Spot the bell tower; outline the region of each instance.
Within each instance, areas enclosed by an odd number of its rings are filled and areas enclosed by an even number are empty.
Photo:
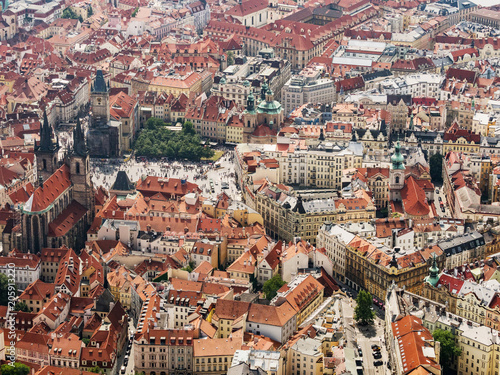
[[[389,199],[392,201],[401,201],[401,190],[403,189],[405,182],[405,174],[404,157],[400,151],[400,144],[398,140],[395,147],[395,153],[391,157],[390,177],[389,182],[389,191],[390,195]]]
[[[94,209],[94,195],[89,162],[89,155],[86,141],[84,133],[80,123],[80,119],[77,118],[76,126],[73,132],[73,148],[71,151],[69,158],[69,164],[73,186],[73,198],[79,203],[90,211],[88,217],[90,224],[93,219]]]
[[[92,126],[97,126],[109,123],[110,117],[110,103],[109,99],[110,93],[109,83],[105,81],[102,70],[97,70],[95,79],[91,86],[91,94],[92,116]]]
[[[42,126],[40,130],[40,142],[37,144],[35,140],[35,151],[38,177],[45,181],[58,169],[59,165],[58,155],[59,149],[58,141],[53,139],[53,133],[52,128],[49,124],[46,112],[44,109]]]

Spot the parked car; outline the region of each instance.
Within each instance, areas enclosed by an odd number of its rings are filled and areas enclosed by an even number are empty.
[[[374,352],[373,355],[374,359],[380,359],[382,358],[382,354],[379,352]]]
[[[361,348],[358,348],[358,353],[360,357],[363,357],[363,353]]]
[[[376,351],[380,351],[380,349],[381,349],[379,345],[375,344],[374,343],[371,347],[372,350]]]
[[[375,361],[374,360],[373,365],[376,367],[381,366],[383,365],[383,361],[379,360]]]

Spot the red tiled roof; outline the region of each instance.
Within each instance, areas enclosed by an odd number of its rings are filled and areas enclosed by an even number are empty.
[[[42,185],[36,189],[25,207],[25,211],[35,212],[42,211],[48,208],[54,201],[58,197],[71,186],[71,178],[69,168],[65,163],[53,174]]]
[[[74,200],[49,224],[49,230],[48,237],[60,237],[66,235],[71,228],[87,213],[87,209],[78,202]]]
[[[425,192],[416,182],[412,175],[406,181],[404,188],[401,191],[401,195],[405,212],[406,213],[412,216],[427,216],[430,211],[429,206],[426,200]]]
[[[246,16],[259,11],[267,8],[269,4],[269,0],[246,0],[228,10],[225,14],[232,16],[241,17]]]
[[[145,197],[149,197],[157,193],[161,193],[167,197],[174,196],[182,196],[188,193],[193,192],[201,193],[201,191],[198,186],[198,185],[187,181],[183,184],[180,179],[174,178],[164,178],[152,176],[147,176],[144,180],[140,180],[137,184],[137,190],[141,192]]]

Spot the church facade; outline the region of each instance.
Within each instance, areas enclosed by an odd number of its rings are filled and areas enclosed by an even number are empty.
[[[91,181],[89,157],[86,141],[79,119],[73,133],[73,147],[63,160],[59,160],[59,149],[58,142],[54,141],[52,129],[48,122],[45,112],[39,144],[34,145],[39,179],[37,187],[27,202],[20,207],[20,227],[18,231],[21,235],[11,239],[12,246],[20,249],[24,252],[39,253],[45,247],[58,248],[64,245],[77,250],[84,248],[85,234],[93,219],[94,211],[94,189]]]

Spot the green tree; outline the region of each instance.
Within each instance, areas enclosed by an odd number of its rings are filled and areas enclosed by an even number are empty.
[[[19,301],[15,303],[14,311],[30,312],[31,310],[24,301]]]
[[[198,161],[202,158],[210,158],[214,156],[214,151],[208,147],[201,146],[200,138],[196,133],[192,123],[188,121],[184,124],[181,131],[173,131],[167,128],[163,120],[153,117],[148,119],[143,130],[140,133],[134,145],[137,156],[178,158]]]
[[[194,261],[190,261],[188,265],[181,269],[187,271],[190,273],[194,270],[195,266],[195,262]]]
[[[431,178],[434,183],[442,183],[442,167],[443,157],[441,154],[437,153],[430,157],[429,164]]]
[[[373,324],[375,316],[375,312],[372,309],[372,297],[370,293],[361,289],[357,296],[354,318],[358,323],[362,325]]]
[[[89,8],[87,10],[87,17],[91,17],[93,14],[93,10],[91,5],[89,5]]]
[[[91,372],[99,374],[103,374],[104,373],[103,369],[102,369],[98,366],[96,366],[88,370]]]
[[[15,362],[13,366],[9,365],[11,364],[6,364],[2,365],[0,369],[0,373],[3,375],[28,375],[30,372],[30,368],[27,366],[23,364]]]
[[[14,283],[9,285],[9,280],[6,274],[0,273],[0,305],[5,306],[9,305],[8,304],[9,298],[9,286],[11,295],[16,296],[17,296],[17,288]],[[11,292],[13,287],[14,289],[15,294]]]
[[[272,277],[272,278],[265,282],[263,286],[263,290],[265,297],[267,300],[271,300],[276,296],[277,292],[286,282],[282,280],[281,275],[277,274]]]
[[[196,133],[195,128],[194,130],[194,126],[191,121],[186,121],[183,125],[183,132],[184,134],[195,135]]]
[[[227,62],[228,66],[233,65],[234,63],[234,53],[231,51],[230,50],[227,54]]]
[[[67,8],[63,10],[62,18],[69,19],[78,19],[78,17],[70,7]]]
[[[456,357],[460,356],[462,350],[456,344],[454,335],[449,331],[438,329],[436,329],[433,333],[434,340],[440,342],[440,363],[444,369],[450,369]]]
[[[150,117],[146,122],[146,128],[149,130],[156,130],[160,128],[165,126],[165,123],[161,119],[153,117]]]
[[[82,338],[82,341],[85,345],[86,346],[89,344],[90,340],[89,338]]]
[[[137,14],[139,10],[139,7],[136,7],[132,14],[132,17],[135,17]]]

